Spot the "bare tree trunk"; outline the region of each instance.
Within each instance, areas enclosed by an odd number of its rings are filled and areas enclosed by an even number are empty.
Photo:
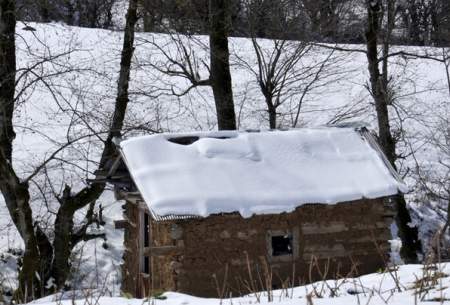
[[[393,20],[391,3],[389,6],[388,19],[388,26],[383,47],[383,57],[382,64],[384,72],[380,74],[378,54],[378,44],[379,26],[381,22],[382,6],[381,0],[377,1],[367,1],[368,13],[368,27],[366,33],[368,67],[370,75],[371,92],[375,102],[378,124],[380,144],[393,167],[396,168],[395,163],[397,158],[396,151],[396,144],[391,132],[391,128],[389,122],[389,115],[388,106],[390,102],[388,87],[388,66],[389,38]],[[418,240],[418,235],[417,228],[412,228],[408,225],[411,220],[403,195],[396,195],[396,208],[397,210],[396,221],[399,231],[399,235],[402,241],[401,255],[404,261],[408,263],[417,262],[417,253],[421,251],[421,246]]]
[[[34,290],[39,286],[36,275],[39,271],[39,252],[38,243],[34,232],[31,207],[28,205],[29,199],[28,185],[21,182],[16,175],[12,166],[12,142],[15,136],[12,119],[13,119],[15,88],[16,65],[15,42],[15,28],[16,24],[15,5],[15,0],[0,0],[0,188],[12,219],[18,230],[25,244],[25,251],[23,257],[23,265],[19,277],[19,289],[22,293],[21,300],[27,300],[25,293],[31,298],[34,294]]]
[[[40,254],[38,246],[38,242],[34,231],[32,211],[29,205],[29,198],[28,185],[22,184],[14,173],[12,167],[8,166],[9,162],[4,156],[3,151],[0,154],[0,189],[4,197],[8,209],[12,219],[18,231],[24,242],[25,247],[22,262],[22,267],[19,274],[19,288],[16,296],[18,300],[26,302],[35,296],[39,296],[39,292],[41,287],[37,276],[40,272]]]
[[[87,225],[77,232],[73,231],[74,227],[73,218],[76,211],[90,204],[90,211],[92,217],[92,211],[96,201],[106,186],[102,183],[92,185],[75,195],[71,195],[71,189],[67,185],[63,195],[60,199],[61,206],[58,211],[55,223],[54,257],[52,269],[52,273],[58,288],[62,288],[70,272],[69,258],[74,246],[82,240],[90,239],[92,237],[86,235]],[[122,129],[126,111],[129,100],[128,93],[132,57],[134,50],[134,46],[135,26],[137,22],[137,0],[130,0],[126,20],[126,24],[121,59],[116,102],[112,121],[101,158],[99,168],[101,169],[107,167],[107,163],[115,152],[115,147],[113,143],[113,138],[119,136]],[[91,223],[99,220],[91,219]],[[99,236],[91,236],[94,238]]]
[[[236,129],[236,122],[233,98],[232,85],[229,60],[228,35],[230,29],[229,0],[209,0],[210,32],[210,49],[211,71],[210,78],[215,101],[217,116],[219,130],[232,130]]]
[[[50,22],[50,10],[51,10],[49,1],[47,0],[39,0],[38,2],[37,0],[38,10],[42,20],[42,22]]]
[[[269,125],[270,129],[276,129],[277,127],[277,117],[276,108],[274,105],[271,97],[266,97],[267,110],[269,115]]]
[[[69,257],[74,247],[78,242],[104,236],[103,234],[91,235],[87,233],[88,226],[101,221],[94,215],[95,202],[104,190],[105,184],[95,184],[87,186],[75,194],[71,194],[70,186],[66,186],[62,196],[58,199],[61,205],[58,210],[54,226],[54,241],[52,245],[42,229],[34,222],[30,202],[28,179],[23,180],[18,177],[12,165],[12,144],[15,136],[13,126],[13,119],[15,96],[16,61],[15,48],[15,31],[16,21],[14,0],[0,0],[0,190],[4,198],[11,217],[24,242],[25,249],[19,276],[19,288],[17,292],[18,301],[25,302],[50,292],[45,288],[47,280],[51,277],[55,278],[57,287],[61,288],[65,284],[70,272]],[[138,0],[131,0],[128,9],[118,86],[118,93],[113,117],[98,169],[108,168],[108,161],[114,152],[113,138],[120,135],[128,102],[128,87],[134,40],[134,30],[137,19],[136,9]],[[85,224],[75,232],[73,222],[75,211],[88,207]]]
[[[440,235],[441,242],[443,238],[446,235],[450,225],[450,193],[449,191],[449,196],[447,202],[447,216],[446,221],[441,231]]]
[[[51,276],[54,278],[57,289],[63,287],[67,279],[70,272],[70,268],[69,259],[73,246],[71,242],[74,224],[73,219],[74,214],[76,210],[75,206],[69,209],[69,202],[68,198],[70,195],[70,189],[67,185],[61,202],[61,206],[58,210],[54,225],[55,235],[53,243],[54,253],[54,258],[52,264]]]
[[[446,50],[446,48],[442,48],[442,58],[446,75],[447,85],[449,93],[449,97],[450,95],[450,49]]]
[[[142,13],[143,22],[143,26],[144,32],[152,32],[155,30],[156,20],[154,12],[154,8],[158,6],[158,2],[157,4],[155,0],[142,0],[141,5],[140,9]]]
[[[126,20],[123,47],[121,57],[118,85],[118,89],[115,108],[109,133],[106,141],[105,146],[100,164],[100,168],[104,166],[107,159],[112,155],[115,148],[112,139],[121,135],[120,133],[122,129],[129,100],[129,92],[128,94],[131,67],[131,63],[134,51],[135,27],[138,19],[137,14],[137,6],[138,0],[130,0]]]
[[[16,24],[15,5],[15,0],[1,0],[0,3],[0,146],[5,158],[10,161],[12,158],[12,142],[15,137],[12,122],[14,107],[15,81],[16,70],[15,45],[15,28]]]
[[[79,242],[100,237],[104,237],[104,234],[87,235],[87,228],[94,223],[101,224],[101,220],[94,217],[93,210],[95,202],[104,190],[105,185],[94,185],[89,188],[85,189],[74,195],[71,195],[71,188],[66,185],[61,198],[59,198],[60,207],[57,213],[54,225],[53,258],[48,276],[54,278],[54,283],[58,289],[63,288],[70,274],[70,265],[69,260],[73,249]],[[81,209],[89,205],[89,208],[86,218],[86,222],[78,231],[74,231],[74,214]]]
[[[29,202],[30,197],[28,189],[28,183],[18,178],[12,166],[12,145],[15,135],[12,122],[15,102],[15,85],[16,69],[15,36],[16,17],[14,0],[0,0],[0,7],[0,188],[13,222],[24,242],[25,249],[19,277],[19,288],[16,295],[18,300],[25,301],[40,295],[42,284],[39,280],[42,270],[48,266],[48,258],[41,260],[42,255],[49,255],[48,247],[50,243],[39,227],[33,225],[33,217]]]

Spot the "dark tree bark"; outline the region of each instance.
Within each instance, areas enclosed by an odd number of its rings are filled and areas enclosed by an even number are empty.
[[[0,83],[0,146],[4,155],[7,160],[11,161],[12,157],[12,142],[15,137],[12,122],[14,107],[15,81],[16,70],[15,49],[15,28],[16,24],[15,5],[15,0],[0,0],[0,76],[1,74]]]
[[[340,19],[344,16],[340,16],[341,13],[338,8],[347,2],[347,0],[335,0],[331,1],[325,0],[301,0],[300,2],[305,11],[308,15],[311,23],[311,29],[314,34],[319,35],[320,39],[336,40],[338,37],[338,32],[341,26],[339,23]]]
[[[54,239],[52,244],[44,232],[33,219],[28,182],[30,178],[20,180],[12,166],[12,144],[15,136],[13,126],[13,120],[15,97],[16,59],[15,50],[15,31],[16,21],[14,0],[0,0],[0,190],[4,198],[12,220],[24,242],[25,249],[19,274],[19,288],[17,292],[17,300],[25,302],[53,291],[48,291],[45,287],[48,279],[54,278],[57,288],[64,287],[70,271],[69,257],[75,245],[81,241],[105,236],[87,234],[87,230],[90,225],[101,221],[94,213],[95,203],[105,188],[105,184],[92,184],[72,195],[70,186],[66,186],[62,196],[58,198],[60,204],[54,224]],[[128,102],[128,87],[131,64],[134,48],[134,30],[137,19],[137,0],[130,0],[128,9],[122,54],[117,96],[114,113],[109,131],[100,160],[99,169],[104,169],[109,166],[108,161],[115,150],[113,142],[113,138],[120,135]],[[83,226],[76,231],[74,227],[74,215],[76,211],[88,207],[88,211]]]
[[[229,4],[229,0],[209,0],[210,31],[210,56],[211,60],[210,71],[210,79],[214,96],[219,130],[232,130],[236,129],[236,120],[234,106],[230,68],[229,59],[228,36],[230,28]]]
[[[419,14],[419,6],[416,0],[409,0],[407,3],[408,8],[406,11],[406,21],[411,42],[416,44],[423,45],[424,43],[423,38],[423,34],[420,29],[421,28],[420,23],[420,22],[423,18]]]
[[[51,21],[50,12],[51,11],[50,4],[48,0],[39,0],[38,2],[37,0],[38,10],[42,20],[42,22],[49,22]]]
[[[272,98],[266,98],[266,104],[268,108],[269,120],[269,125],[270,129],[276,129],[277,127],[277,115],[276,108],[273,103]]]
[[[65,19],[64,17],[66,23],[69,25],[74,25],[75,11],[74,3],[71,2],[73,1],[67,0],[63,2],[65,3],[64,4],[66,9]]]
[[[58,211],[55,223],[55,233],[54,248],[55,256],[52,268],[52,274],[58,287],[61,288],[64,284],[69,274],[70,269],[69,258],[74,246],[79,242],[86,239],[86,233],[87,227],[93,222],[89,222],[77,232],[74,232],[74,227],[73,218],[76,211],[90,205],[88,213],[92,215],[95,202],[104,190],[105,185],[101,183],[91,185],[75,195],[71,195],[71,190],[69,186],[66,186],[62,198],[60,198],[61,207]],[[122,129],[126,111],[129,100],[128,95],[128,86],[130,77],[131,63],[134,50],[134,39],[135,27],[137,20],[137,0],[130,0],[127,13],[120,67],[118,86],[118,90],[113,118],[100,161],[99,168],[102,169],[108,167],[108,163],[115,151],[115,147],[113,141],[114,137],[119,137]]]
[[[23,265],[19,277],[20,284],[19,291],[26,292],[30,296],[34,296],[34,289],[38,287],[37,279],[35,275],[39,270],[39,252],[37,239],[34,232],[31,207],[28,205],[29,199],[28,184],[21,182],[16,175],[12,166],[12,143],[15,137],[13,126],[13,121],[15,86],[16,66],[15,43],[16,9],[14,0],[0,0],[0,188],[12,219],[16,225],[17,229],[25,244],[25,249],[23,257]]]
[[[380,34],[380,28],[382,12],[382,4],[381,0],[373,1],[374,0],[367,1],[368,15],[368,25],[366,33],[368,68],[370,75],[371,94],[374,100],[378,123],[379,135],[379,141],[382,148],[392,166],[396,168],[395,162],[397,159],[395,138],[393,138],[389,121],[389,112],[388,105],[390,104],[388,72],[389,39],[393,26],[393,19],[394,21],[392,2],[388,3],[388,13],[387,28],[384,34],[382,65],[382,71],[380,71],[378,53],[378,38]],[[417,253],[421,251],[421,245],[418,239],[418,235],[417,228],[411,228],[408,224],[412,221],[403,196],[400,194],[396,196],[396,210],[397,208],[396,222],[402,242],[401,256],[406,263],[412,263],[417,262]]]

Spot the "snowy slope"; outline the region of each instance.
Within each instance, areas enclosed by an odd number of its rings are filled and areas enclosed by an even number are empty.
[[[34,177],[31,184],[34,213],[43,224],[52,222],[56,207],[54,192],[60,193],[65,183],[71,184],[74,191],[80,189],[96,167],[95,161],[101,149],[100,137],[104,135],[114,103],[122,37],[122,32],[71,27],[59,24],[29,24],[37,29],[33,32],[22,30],[23,24],[17,25],[17,47],[19,88],[26,88],[20,96],[15,118],[17,138],[14,144],[14,166],[22,177],[26,177],[54,151],[68,142],[74,142],[58,154],[58,159],[48,164],[47,170]],[[392,126],[404,126],[405,132],[399,136],[408,141],[398,149],[407,156],[399,165],[411,192],[408,197],[416,212],[416,220],[425,219],[420,228],[425,242],[441,221],[442,212],[425,205],[429,200],[423,191],[418,192],[415,170],[416,163],[409,153],[413,147],[418,161],[435,173],[440,173],[439,161],[440,153],[426,138],[440,132],[432,127],[438,126],[440,116],[448,117],[450,104],[445,85],[444,69],[438,62],[422,60],[405,61],[400,58],[391,68],[397,93],[396,98],[397,111],[392,110]],[[150,66],[150,62],[163,66],[167,61],[161,50],[148,42],[153,41],[164,51],[177,56],[176,46],[169,35],[138,34],[131,81],[132,101],[127,115],[126,136],[159,131],[212,130],[216,128],[214,105],[210,88],[204,87],[191,90],[187,95],[177,98],[170,94],[172,90],[182,92],[188,86],[185,79],[163,75]],[[307,94],[303,102],[297,127],[311,127],[348,120],[367,122],[372,128],[376,127],[373,106],[365,86],[367,82],[365,55],[334,52],[335,62],[323,84]],[[77,256],[81,262],[79,272],[87,276],[82,282],[84,286],[95,286],[106,279],[112,288],[120,275],[117,268],[121,261],[121,233],[112,229],[112,220],[121,218],[121,203],[115,203],[110,192],[101,199],[107,222],[108,241],[97,240],[80,247]],[[253,75],[241,63],[245,61],[255,68],[256,63],[250,40],[232,37],[230,44],[234,93],[240,128],[268,128],[268,122],[264,102]],[[21,247],[21,241],[11,223],[0,195],[0,252]],[[302,89],[307,83],[292,85],[292,93],[279,110],[285,114],[279,118],[281,126],[291,127]],[[208,62],[207,37],[200,36],[190,41],[191,53],[198,58],[198,74],[201,79],[208,73],[201,61]],[[316,47],[298,63],[299,68],[306,67],[330,55],[330,50]],[[14,278],[13,265],[7,253],[8,259],[0,260],[0,274]],[[265,49],[271,49],[271,41],[260,40]],[[417,48],[408,48],[411,52],[424,50]],[[33,73],[22,74],[29,68],[33,69]],[[433,201],[434,206],[439,206],[441,202]],[[73,283],[82,283],[80,277]],[[76,217],[81,221],[81,213]],[[427,49],[432,52],[441,50]]]
[[[120,305],[124,304],[133,305],[151,304],[160,305],[189,305],[247,304],[314,305],[385,305],[446,304],[450,299],[450,280],[449,276],[450,268],[449,264],[437,265],[437,269],[433,271],[422,265],[405,265],[396,270],[390,272],[375,273],[356,278],[351,278],[318,282],[303,286],[281,290],[273,291],[273,301],[269,303],[267,293],[258,293],[238,298],[212,299],[198,298],[182,294],[170,292],[165,293],[157,299],[140,300],[115,297],[97,297],[95,293],[83,292],[70,292],[63,295],[54,295],[31,303],[31,304],[50,305],[58,304],[65,305],[77,304]]]

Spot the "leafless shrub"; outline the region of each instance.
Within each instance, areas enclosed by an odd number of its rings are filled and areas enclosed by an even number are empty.
[[[220,304],[222,304],[223,299],[227,296],[227,292],[228,292],[227,288],[228,276],[228,264],[226,264],[225,267],[224,277],[220,284],[218,277],[216,274],[213,274],[213,277],[216,288],[217,293],[220,300]]]

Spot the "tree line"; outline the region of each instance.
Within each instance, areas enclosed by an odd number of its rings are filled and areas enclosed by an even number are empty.
[[[230,0],[229,15],[231,23],[230,36],[247,37],[253,32],[260,38],[301,40],[305,39],[323,42],[356,43],[364,43],[364,34],[361,30],[364,26],[367,13],[364,8],[365,0]],[[393,2],[396,17],[391,35],[392,43],[399,44],[430,46],[441,46],[450,44],[450,2],[446,0],[402,0]],[[122,4],[123,0],[19,0],[17,7],[19,18],[23,20],[44,22],[59,21],[72,25],[95,28],[114,28],[114,6]],[[172,31],[188,34],[208,34],[209,29],[208,12],[209,0],[139,0],[138,11],[143,17],[140,27],[142,31],[167,33]]]

